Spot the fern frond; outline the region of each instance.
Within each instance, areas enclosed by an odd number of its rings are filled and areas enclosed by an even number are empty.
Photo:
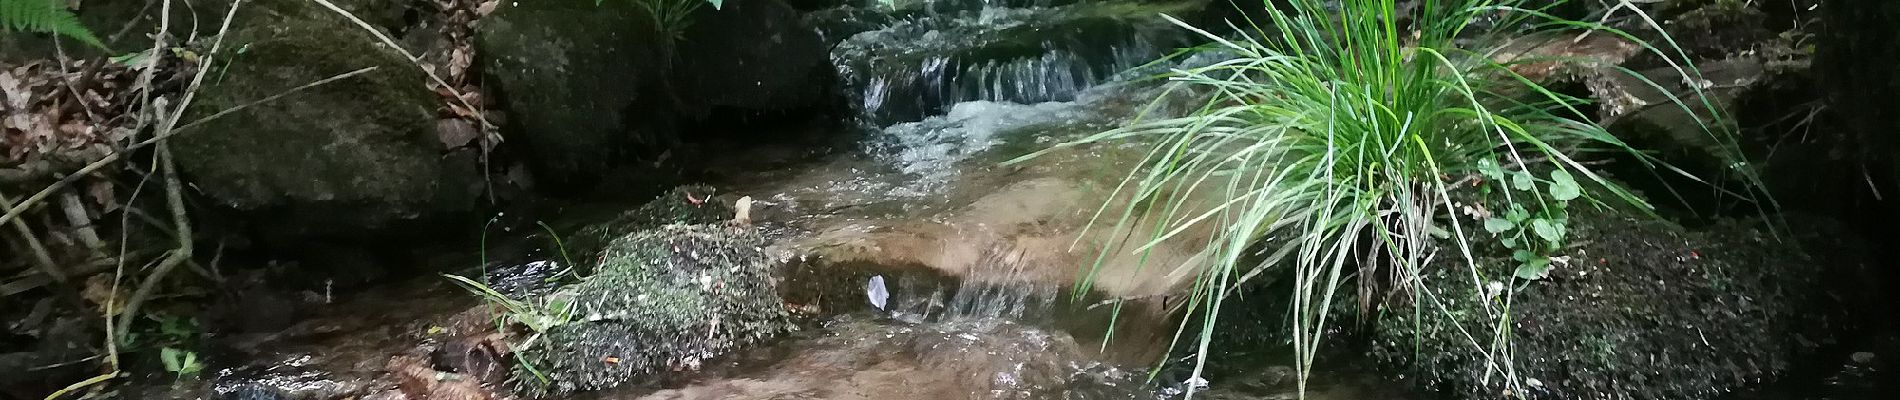
[[[58,4],[58,0],[0,0],[0,30],[58,34],[74,39],[93,47],[103,50],[108,49],[94,34],[80,23],[76,15]]]

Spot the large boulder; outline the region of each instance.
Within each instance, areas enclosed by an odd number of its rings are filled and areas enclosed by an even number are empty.
[[[680,46],[676,85],[680,94],[697,103],[696,115],[705,116],[719,108],[729,108],[741,112],[799,111],[825,108],[834,96],[829,96],[833,72],[829,62],[827,46],[819,40],[818,33],[803,23],[798,12],[780,0],[733,0],[726,2],[720,10],[702,6],[695,14],[682,39],[685,45]]]
[[[503,135],[520,146],[538,181],[551,189],[583,190],[609,184],[621,191],[631,188],[646,190],[672,183],[679,170],[697,160],[688,144],[716,138],[705,135],[684,135],[684,126],[722,117],[727,109],[752,114],[809,110],[825,103],[827,86],[824,50],[813,31],[803,26],[792,9],[777,0],[728,1],[722,11],[703,6],[680,22],[656,17],[632,1],[617,0],[598,3],[582,1],[503,2],[483,22],[477,34],[480,62],[490,88],[507,112]]]
[[[312,88],[224,116],[176,138],[174,146],[181,170],[199,192],[222,204],[272,221],[273,229],[294,229],[316,233],[353,231],[384,226],[399,221],[471,210],[480,196],[482,174],[474,154],[447,154],[436,136],[438,98],[427,88],[428,79],[418,67],[336,14],[306,1],[272,0],[245,3],[224,42],[231,51],[199,93],[191,114],[201,116],[246,105],[314,81],[372,66],[374,71]],[[401,11],[399,2],[376,0],[338,2],[373,21],[395,23],[384,16]]]
[[[1521,388],[1534,398],[1573,399],[1706,399],[1778,377],[1822,345],[1835,341],[1853,320],[1843,303],[1852,297],[1861,265],[1853,246],[1841,242],[1839,229],[1807,223],[1790,228],[1766,223],[1726,222],[1691,230],[1666,221],[1593,212],[1570,218],[1575,247],[1566,249],[1544,279],[1528,283],[1519,280],[1508,294],[1504,286],[1472,287],[1471,272],[1459,257],[1442,255],[1424,279],[1417,303],[1401,301],[1382,314],[1371,355],[1430,388],[1467,398],[1495,397],[1509,388]],[[1481,272],[1490,279],[1509,279],[1513,262],[1507,257],[1480,257]],[[1810,256],[1796,243],[1831,244]],[[1509,347],[1493,347],[1501,336]],[[1508,354],[1485,351],[1509,348]],[[1509,334],[1493,336],[1503,326]]]
[[[483,20],[477,34],[478,57],[492,95],[508,111],[502,134],[522,150],[539,183],[554,187],[591,185],[602,173],[621,165],[658,164],[665,150],[676,145],[678,118],[672,111],[678,102],[665,86],[669,44],[650,14],[630,1],[607,1],[598,5],[587,1],[505,1]]]

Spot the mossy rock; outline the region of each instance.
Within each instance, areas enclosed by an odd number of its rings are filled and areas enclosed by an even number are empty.
[[[447,154],[436,136],[438,98],[427,88],[428,79],[417,67],[335,13],[304,1],[274,0],[249,3],[240,10],[223,45],[232,51],[211,70],[190,114],[202,117],[284,93],[294,87],[363,68],[376,67],[375,71],[317,86],[222,117],[174,139],[180,169],[200,192],[226,206],[270,218],[276,228],[323,232],[354,232],[399,221],[472,210],[480,194],[482,180],[478,162],[472,154]],[[399,3],[387,1],[343,2],[368,16],[399,7]]]
[[[569,250],[577,254],[592,254],[599,251],[609,242],[633,232],[653,229],[672,224],[710,224],[733,219],[736,212],[732,204],[725,199],[715,198],[720,193],[716,188],[701,183],[675,187],[639,207],[622,212],[606,222],[589,225],[578,230],[569,241]]]
[[[828,49],[815,31],[804,24],[797,11],[780,0],[726,0],[721,8],[701,7],[694,13],[678,47],[678,68],[673,81],[677,92],[692,103],[684,108],[694,119],[719,118],[718,109],[734,109],[753,113],[799,111],[814,113],[829,111],[843,105],[832,95],[833,75]]]
[[[476,36],[479,62],[491,97],[498,99],[507,112],[502,134],[525,151],[525,157],[543,188],[588,190],[613,169],[624,166],[655,165],[677,141],[676,100],[664,83],[670,63],[669,41],[653,23],[653,17],[633,1],[608,1],[597,5],[591,1],[504,1],[482,21]],[[655,170],[632,175],[646,177],[663,175]]]
[[[1830,341],[1851,322],[1837,292],[1851,292],[1853,285],[1837,285],[1861,263],[1853,247],[1844,245],[1811,258],[1795,242],[1836,241],[1839,230],[1801,221],[1794,230],[1771,230],[1771,223],[1731,221],[1689,230],[1670,222],[1613,214],[1587,213],[1570,218],[1575,247],[1562,251],[1569,261],[1554,264],[1548,278],[1523,284],[1511,299],[1510,342],[1518,384],[1533,398],[1572,399],[1709,399],[1785,373],[1796,359]],[[1465,398],[1495,397],[1514,382],[1487,366],[1486,355],[1476,349],[1488,346],[1497,311],[1487,309],[1461,257],[1440,255],[1423,282],[1434,300],[1417,313],[1401,300],[1381,315],[1370,354],[1428,388]],[[1510,277],[1509,257],[1479,257],[1485,277]]]
[[[764,240],[753,231],[719,225],[669,225],[621,237],[606,245],[595,274],[549,297],[572,300],[576,321],[549,330],[532,349],[522,352],[522,359],[541,375],[522,369],[516,380],[529,383],[524,390],[538,395],[613,388],[651,374],[696,367],[709,359],[795,329],[773,283],[774,265],[762,250]],[[534,384],[546,378],[547,385]]]

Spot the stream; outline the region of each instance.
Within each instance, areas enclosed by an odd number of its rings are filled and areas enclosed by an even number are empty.
[[[762,168],[757,153],[726,154],[711,175],[724,196],[756,199],[755,222],[790,269],[816,271],[788,279],[811,279],[823,295],[792,307],[812,316],[796,333],[659,380],[567,397],[575,399],[1181,399],[1193,383],[1171,340],[1181,321],[1170,316],[1166,301],[1190,283],[1194,249],[1161,245],[1147,260],[1110,256],[1093,278],[1079,270],[1095,253],[1076,249],[1127,245],[1086,227],[1121,175],[1148,150],[1138,143],[1055,152],[1021,164],[1002,164],[1018,156],[1126,123],[1143,112],[1179,113],[1179,105],[1155,102],[1161,86],[1139,79],[1174,64],[1147,65],[1192,40],[1154,14],[1200,9],[1198,1],[947,0],[898,3],[895,11],[870,2],[807,13],[806,19],[833,47],[831,57],[856,114],[851,125],[863,132],[856,145],[788,168]],[[391,358],[445,345],[457,333],[494,330],[479,299],[433,275],[345,295],[284,332],[230,336],[206,385],[151,388],[143,398],[227,398],[261,400],[254,387],[267,387],[295,399],[400,399],[385,371]],[[1264,342],[1196,397],[1223,399],[1296,399],[1290,356]],[[480,257],[490,260],[487,278],[497,289],[514,294],[548,290],[539,279],[562,268],[557,258],[526,240],[501,239]],[[1307,399],[1413,399],[1390,380],[1347,366],[1326,366],[1308,389]],[[464,271],[480,259],[457,255],[428,268]],[[1076,284],[1091,277],[1093,290],[1077,294]],[[1128,299],[1117,315],[1109,299]]]

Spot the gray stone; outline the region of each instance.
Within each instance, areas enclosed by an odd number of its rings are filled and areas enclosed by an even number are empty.
[[[285,92],[293,87],[366,67],[378,67],[375,71],[313,88],[228,115],[179,136],[174,145],[182,171],[198,191],[225,206],[270,218],[272,229],[316,232],[345,232],[385,226],[393,222],[471,210],[480,196],[481,174],[476,159],[468,154],[446,156],[435,136],[437,98],[427,87],[428,79],[415,65],[334,13],[305,1],[274,0],[249,3],[240,12],[225,45],[244,52],[232,54],[208,79],[193,105],[192,115],[204,116]],[[394,2],[344,2],[362,7],[378,4],[394,8]],[[363,14],[375,16],[388,8],[362,8]]]
[[[557,187],[589,186],[612,167],[633,164],[657,165],[665,150],[675,146],[678,118],[673,111],[679,103],[664,86],[670,56],[665,46],[670,46],[644,10],[627,1],[608,1],[597,5],[589,1],[504,1],[484,20],[477,33],[478,56],[491,93],[508,111],[502,134],[515,145],[521,146],[538,182]]]
[[[695,99],[701,109],[691,111],[703,115],[713,107],[729,107],[751,111],[777,111],[803,109],[823,105],[832,74],[826,46],[820,42],[817,33],[802,22],[797,11],[779,0],[731,0],[718,10],[704,6],[696,13],[679,49],[677,84],[681,96]]]

